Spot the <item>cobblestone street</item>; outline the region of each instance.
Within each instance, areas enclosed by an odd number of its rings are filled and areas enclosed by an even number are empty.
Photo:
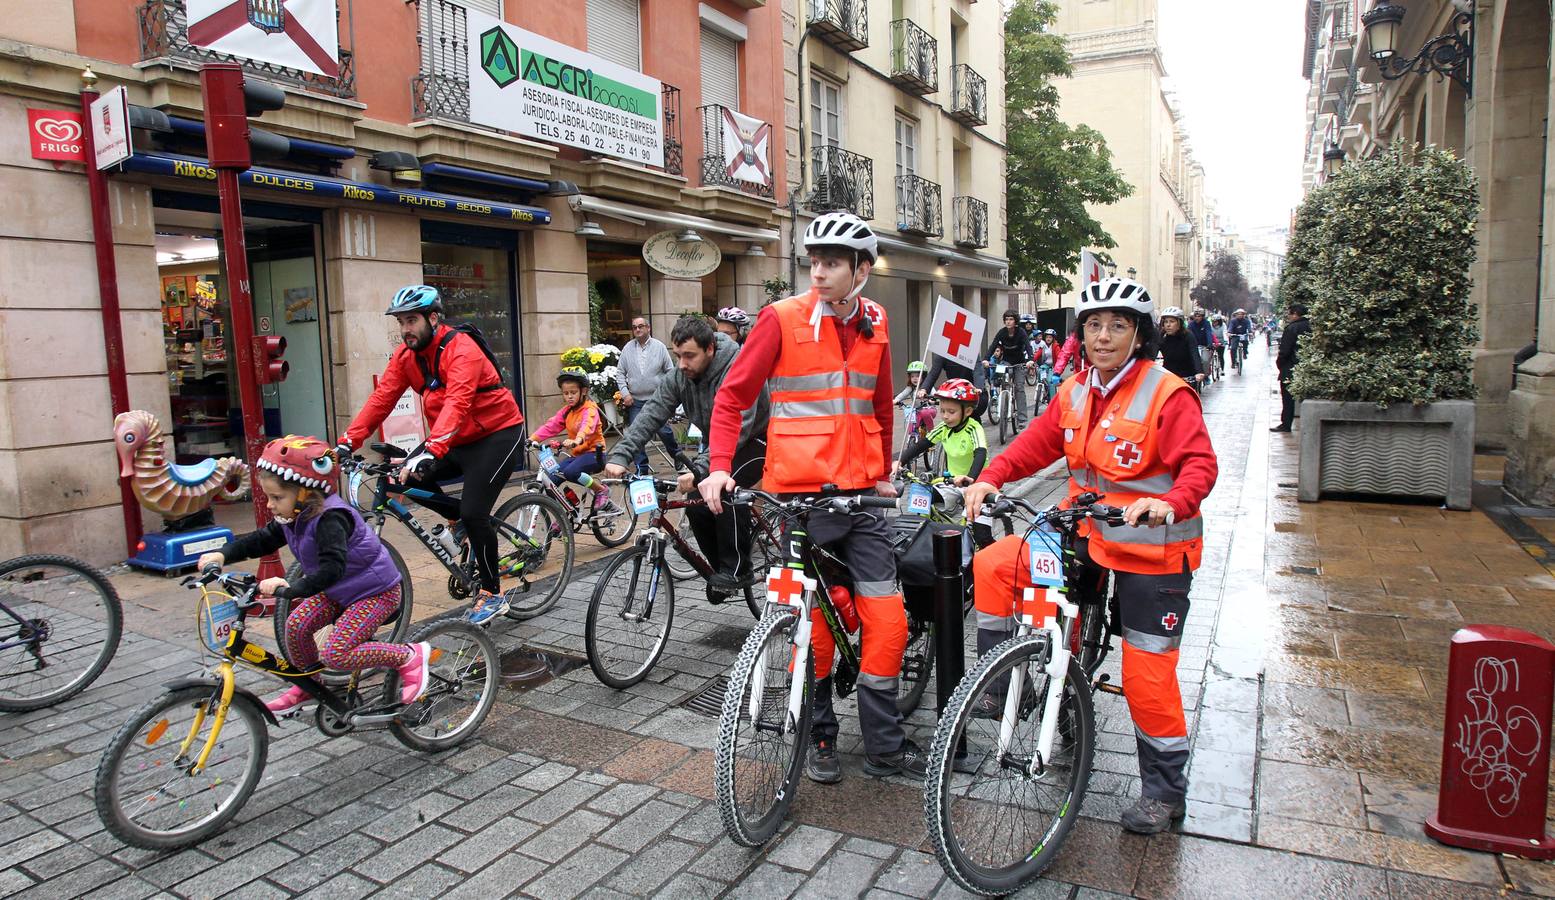
[[[844,781],[832,787],[802,781],[788,824],[766,848],[748,851],[727,840],[711,797],[715,720],[686,704],[728,670],[752,621],[743,603],[709,607],[698,581],[681,585],[670,644],[649,679],[624,692],[602,686],[584,662],[541,684],[512,680],[474,740],[445,756],[415,755],[381,731],[325,740],[305,717],[275,731],[263,782],[233,826],[196,848],[168,855],[128,849],[103,830],[90,796],[100,752],[117,727],[164,682],[200,673],[191,594],[169,580],[121,571],[113,576],[127,604],[125,637],[108,671],[84,693],[58,708],[0,718],[0,895],[16,897],[433,896],[898,897],[960,896],[927,847],[920,787],[898,777],[882,782],[863,773],[854,704],[841,701]],[[1207,389],[1206,417],[1221,463],[1219,482],[1205,507],[1206,549],[1193,588],[1179,671],[1192,739],[1188,817],[1175,832],[1149,838],[1123,833],[1116,816],[1139,792],[1133,729],[1122,696],[1097,695],[1100,741],[1083,817],[1046,879],[1022,894],[1033,897],[1498,897],[1520,892],[1555,897],[1555,866],[1444,847],[1423,836],[1420,823],[1436,803],[1447,640],[1465,622],[1499,621],[1552,636],[1555,578],[1482,512],[1332,501],[1295,503],[1296,436],[1269,433],[1278,405],[1270,352],[1255,346],[1246,373]],[[524,624],[498,620],[491,633],[510,660],[537,648],[582,663],[586,608],[601,555],[583,538],[579,576],[554,611]],[[430,560],[410,555],[419,615],[433,614],[446,590]],[[933,687],[908,729],[926,747],[935,724]],[[1033,499],[1055,497],[1065,482],[1043,475],[1023,487]],[[250,672],[242,678],[262,695],[275,688]]]

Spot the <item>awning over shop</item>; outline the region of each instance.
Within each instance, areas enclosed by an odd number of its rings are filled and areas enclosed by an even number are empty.
[[[620,202],[604,200],[590,195],[574,195],[568,199],[575,211],[588,212],[632,222],[652,222],[684,228],[691,228],[728,236],[740,240],[761,243],[771,243],[779,240],[779,232],[775,229],[767,229],[741,226],[707,218]]]
[[[551,222],[551,215],[545,208],[495,202],[426,191],[391,188],[381,185],[261,168],[252,168],[240,173],[240,183],[244,186],[321,198],[332,198],[507,221],[527,225],[542,225]],[[181,156],[135,153],[120,166],[121,170],[215,182],[217,171],[201,159]]]

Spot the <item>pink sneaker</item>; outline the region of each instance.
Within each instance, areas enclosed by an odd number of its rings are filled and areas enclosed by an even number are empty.
[[[292,687],[266,702],[265,706],[273,715],[280,716],[289,715],[297,711],[302,705],[312,701],[311,696],[300,687]]]
[[[398,669],[402,684],[402,703],[407,706],[415,702],[425,693],[428,677],[428,664],[432,649],[428,643],[422,642],[409,645],[412,649],[412,658]]]
[[[594,492],[593,503],[594,510],[601,510],[606,508],[610,501],[608,490],[598,490]]]

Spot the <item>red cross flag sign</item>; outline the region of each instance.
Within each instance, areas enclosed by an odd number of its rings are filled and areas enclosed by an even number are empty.
[[[191,44],[218,52],[331,77],[339,75],[339,59],[336,3],[332,0],[187,0],[188,37]]]
[[[1082,290],[1091,283],[1100,282],[1103,278],[1102,268],[1097,258],[1089,251],[1082,248],[1079,275],[1079,281],[1078,290]]]
[[[986,325],[986,320],[940,296],[937,300],[934,319],[929,332],[928,348],[930,352],[969,367],[977,365]]]

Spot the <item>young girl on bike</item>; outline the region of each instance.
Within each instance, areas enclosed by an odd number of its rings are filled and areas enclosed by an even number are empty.
[[[538,443],[564,433],[565,437],[556,444],[572,453],[571,458],[560,464],[557,474],[561,480],[577,484],[594,492],[593,505],[596,510],[607,508],[610,503],[606,484],[590,477],[605,467],[603,420],[599,405],[589,397],[587,372],[578,367],[566,367],[556,378],[565,404],[555,415],[534,433],[533,440]]]
[[[259,585],[260,594],[297,600],[286,620],[285,634],[276,636],[285,657],[296,667],[306,671],[321,662],[337,670],[356,671],[372,668],[397,668],[402,679],[402,703],[414,703],[425,690],[430,647],[426,644],[395,644],[372,641],[373,633],[399,609],[401,595],[400,574],[380,540],[355,509],[334,493],[335,459],[329,446],[315,437],[290,435],[269,442],[256,464],[258,484],[275,519],[262,528],[235,538],[219,550],[203,554],[197,563],[201,569],[263,556],[289,546],[304,575],[294,583],[280,577],[265,578]],[[312,699],[301,687],[292,687],[265,703],[276,716],[293,713]],[[329,624],[335,625],[321,651],[313,636]]]
[[[907,364],[907,384],[893,399],[893,403],[906,409],[911,409],[911,405],[916,402],[916,398],[925,370],[923,361],[915,360]],[[928,431],[932,427],[935,415],[934,408],[926,405],[916,411],[917,430],[920,435]]]

